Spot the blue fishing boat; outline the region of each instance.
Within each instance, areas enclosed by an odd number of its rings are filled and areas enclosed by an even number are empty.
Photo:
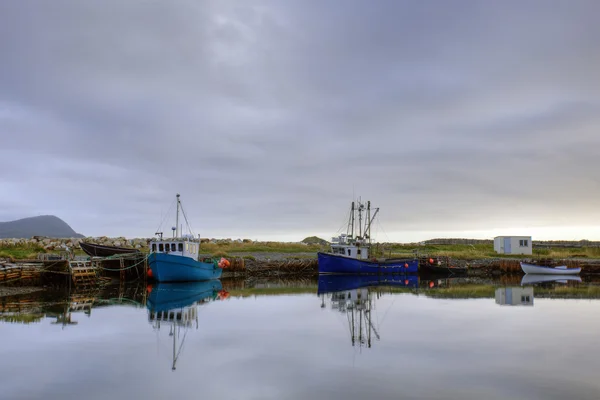
[[[318,252],[318,266],[320,274],[405,274],[418,272],[418,259],[379,258],[371,256],[371,226],[380,208],[376,208],[371,218],[370,200],[365,204],[359,200],[356,204],[352,201],[347,233],[333,238],[330,252]],[[363,212],[366,216],[363,224]]]
[[[214,300],[226,298],[226,292],[222,290],[222,286],[219,280],[178,283],[162,283],[158,282],[148,288],[149,292],[147,303],[148,319],[153,328],[157,333],[157,338],[162,326],[166,325],[169,329],[169,335],[172,340],[172,360],[171,369],[175,371],[177,362],[183,346],[188,330],[194,326],[198,330],[198,307]],[[183,328],[184,336],[180,335]]]
[[[152,240],[150,244],[150,253],[148,257],[148,263],[150,270],[150,276],[154,279],[160,282],[173,282],[202,281],[216,279],[220,278],[224,264],[228,260],[222,260],[219,263],[216,259],[210,258],[198,259],[200,247],[200,239],[190,235],[182,236],[179,224],[179,212],[181,208],[188,227],[187,218],[182,208],[179,193],[176,196],[177,207],[176,218],[176,224],[173,230],[173,237],[169,239],[164,239],[162,232],[157,232],[158,238]]]
[[[222,290],[222,285],[219,279],[207,281],[195,282],[169,283],[156,283],[149,287],[150,292],[147,301],[147,308],[152,312],[162,312],[178,308],[186,307],[198,302],[205,300],[215,299],[218,293]]]

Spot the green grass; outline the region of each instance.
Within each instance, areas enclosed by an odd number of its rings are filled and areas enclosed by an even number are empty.
[[[418,246],[410,245],[394,244],[383,247],[379,247],[380,254],[387,256],[398,257],[412,256],[416,253],[429,256],[440,257],[450,257],[455,259],[472,260],[494,258],[521,259],[529,256],[519,255],[500,255],[495,252],[492,244],[487,244],[465,245],[461,244],[449,245],[432,245]],[[571,248],[534,248],[532,258],[553,258],[557,259],[572,258],[600,258],[600,248],[593,247]]]
[[[500,255],[494,252],[492,244],[483,244],[467,245],[463,244],[447,245],[427,245],[423,246],[396,244],[389,244],[385,246],[375,245],[372,251],[373,255],[399,257],[413,257],[416,253],[424,256],[443,257],[465,260],[473,260],[494,258],[519,259],[531,257],[520,255]],[[328,246],[316,244],[305,245],[300,243],[270,242],[255,242],[245,243],[232,242],[228,243],[201,243],[201,253],[208,254],[218,257],[228,257],[232,254],[246,254],[250,256],[254,253],[283,253],[303,257],[304,255],[298,253],[314,253],[327,250]],[[533,258],[549,258],[558,259],[577,258],[600,259],[600,248],[593,247],[569,248],[558,247],[554,248],[533,248]],[[38,245],[16,245],[0,247],[0,258],[10,258],[15,260],[31,258],[36,258],[38,253],[48,252]],[[85,255],[79,248],[74,248],[76,255]],[[50,253],[59,253],[58,249]]]
[[[234,289],[228,290],[230,296],[235,297],[267,296],[287,295],[300,294],[314,294],[316,297],[317,289],[316,285],[313,287],[285,287],[263,288],[256,288]]]
[[[290,253],[317,252],[323,250],[324,247],[316,244],[308,245],[297,243],[273,242],[263,242],[241,243],[231,242],[233,243],[205,243],[201,244],[201,251],[215,254],[219,252],[230,253],[238,252],[243,253],[271,252],[276,253]]]
[[[37,258],[38,253],[46,253],[45,249],[41,246],[29,245],[19,245],[15,246],[8,246],[0,248],[0,258],[5,258],[17,260],[22,259],[32,259]]]
[[[494,298],[496,286],[486,285],[466,285],[464,286],[457,286],[445,288],[426,289],[420,292],[421,293],[428,297],[437,298],[451,298],[456,299],[479,298]]]
[[[35,314],[19,314],[17,315],[0,315],[0,321],[5,322],[12,323],[16,323],[27,324],[40,322],[43,318],[43,315]]]

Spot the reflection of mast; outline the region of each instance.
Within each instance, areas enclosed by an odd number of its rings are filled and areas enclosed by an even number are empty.
[[[373,305],[371,295],[367,288],[361,288],[345,291],[332,293],[331,298],[332,308],[346,313],[352,346],[356,346],[357,341],[359,346],[365,345],[370,348],[371,346],[371,336],[373,332],[378,341],[381,337],[372,323],[371,312]]]
[[[198,329],[198,315],[197,302],[193,306],[158,312],[151,311],[149,314],[149,319],[152,323],[153,328],[158,331],[160,329],[161,323],[170,325],[170,329],[169,336],[173,336],[173,343],[172,370],[176,371],[176,363],[182,349],[188,329],[192,326],[195,320],[196,329]],[[178,349],[177,346],[178,337],[180,337],[180,331],[182,327],[186,330]]]

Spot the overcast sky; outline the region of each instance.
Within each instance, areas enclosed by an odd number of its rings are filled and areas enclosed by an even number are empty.
[[[354,194],[382,208],[376,230],[380,240],[416,241],[439,236],[491,237],[495,234],[533,233],[538,238],[600,239],[599,219],[600,173],[600,1],[569,1],[348,1],[199,1],[62,1],[5,0],[0,3],[0,222],[39,214],[55,214],[85,235],[152,237],[178,191],[195,232],[210,237],[298,240],[311,233],[329,238],[343,225]],[[168,219],[162,229],[168,231],[173,222]]]

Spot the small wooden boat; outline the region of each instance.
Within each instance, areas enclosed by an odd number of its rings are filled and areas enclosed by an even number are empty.
[[[107,257],[119,254],[139,253],[140,251],[138,249],[130,248],[125,248],[121,247],[100,245],[92,243],[84,242],[80,242],[79,244],[82,250],[89,255],[93,257]]]
[[[560,266],[554,267],[529,264],[521,262],[520,264],[523,271],[527,274],[553,275],[571,275],[580,273],[581,268],[568,268],[565,266]]]

